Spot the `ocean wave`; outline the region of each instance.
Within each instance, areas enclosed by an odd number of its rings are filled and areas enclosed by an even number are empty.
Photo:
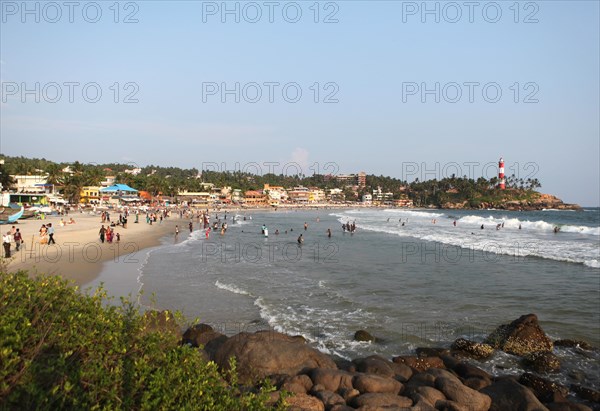
[[[215,282],[215,286],[220,289],[224,290],[237,294],[250,296],[251,294],[248,292],[235,286],[235,285],[228,284],[224,284],[218,281],[218,280]]]
[[[561,232],[575,233],[589,235],[600,236],[600,227],[578,226],[550,223],[542,220],[534,221],[524,220],[520,220],[517,218],[501,218],[489,216],[485,217],[474,215],[470,215],[459,218],[458,222],[464,224],[469,224],[474,226],[489,225],[495,225],[504,223],[504,228],[514,228],[518,229],[519,225],[523,229],[543,231],[544,232],[553,232],[556,226],[560,227]]]

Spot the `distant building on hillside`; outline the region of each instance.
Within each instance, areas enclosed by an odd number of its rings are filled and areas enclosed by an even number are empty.
[[[325,181],[334,180],[341,183],[345,184],[347,186],[357,186],[360,188],[364,188],[366,185],[366,173],[361,171],[357,174],[343,174],[333,175],[329,174],[324,176]]]

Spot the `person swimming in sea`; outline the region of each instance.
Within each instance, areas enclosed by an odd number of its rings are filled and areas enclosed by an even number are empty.
[[[304,241],[303,236],[301,233],[297,240],[298,244],[301,245],[302,245]]]
[[[484,225],[482,223],[481,227],[482,231],[484,229]]]

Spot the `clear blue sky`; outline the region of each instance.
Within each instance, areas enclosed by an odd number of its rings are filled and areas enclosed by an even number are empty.
[[[0,66],[2,86],[1,153],[62,161],[125,162],[202,168],[207,163],[224,163],[227,170],[255,162],[266,172],[265,162],[279,162],[277,173],[291,160],[302,165],[304,174],[313,174],[309,166],[319,163],[319,171],[375,173],[403,178],[442,177],[458,169],[445,165],[456,162],[463,174],[483,175],[483,166],[505,157],[507,172],[540,179],[543,191],[586,206],[600,205],[599,3],[595,1],[557,1],[478,3],[471,16],[465,3],[427,2],[428,9],[439,8],[439,24],[435,14],[422,14],[422,2],[362,1],[315,2],[227,3],[229,9],[239,8],[239,24],[234,14],[221,15],[224,2],[177,1],[120,2],[118,18],[112,1],[100,3],[101,17],[91,2],[81,2],[71,11],[59,1],[61,17],[44,2],[27,2],[33,13],[24,15],[23,3],[2,1]],[[239,81],[241,102],[235,103],[235,95],[208,94],[212,82],[232,88]],[[285,101],[281,85],[296,82],[303,94],[297,104]],[[96,82],[103,95],[97,103],[86,102],[81,87]],[[433,90],[438,82],[440,103],[435,103],[435,94],[420,95],[421,85]],[[260,84],[263,98],[252,104],[257,89],[248,82]],[[479,82],[470,102],[468,82]],[[73,102],[69,102],[69,82],[75,82]],[[273,102],[269,102],[269,82],[275,82]],[[314,82],[320,84],[319,103],[315,103]],[[113,83],[119,83],[118,104],[114,100]],[[503,92],[500,100],[492,104],[497,87]],[[133,91],[137,103],[122,102]],[[322,102],[333,91],[337,103]],[[294,88],[287,88],[286,99],[295,98]],[[88,88],[85,98],[94,99],[94,88]],[[459,85],[463,96],[457,101],[455,83]],[[59,83],[62,96],[58,99],[54,83]],[[41,83],[36,104],[35,82]],[[23,95],[22,85],[35,91]],[[490,178],[495,171],[492,166],[484,175]],[[252,24],[258,9],[263,16]],[[482,87],[492,83],[484,97]],[[293,24],[298,9],[303,15]],[[127,16],[138,23],[123,23]]]

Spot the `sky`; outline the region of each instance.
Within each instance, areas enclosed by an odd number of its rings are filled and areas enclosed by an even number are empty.
[[[260,1],[254,2],[170,1],[26,2],[1,0],[0,5],[0,79],[1,83],[0,154],[51,159],[60,162],[151,164],[187,168],[311,175],[364,172],[409,180],[463,176],[492,178],[497,172],[497,161],[503,156],[507,175],[539,179],[542,191],[584,206],[600,206],[600,168],[599,1],[416,2],[406,1]]]

